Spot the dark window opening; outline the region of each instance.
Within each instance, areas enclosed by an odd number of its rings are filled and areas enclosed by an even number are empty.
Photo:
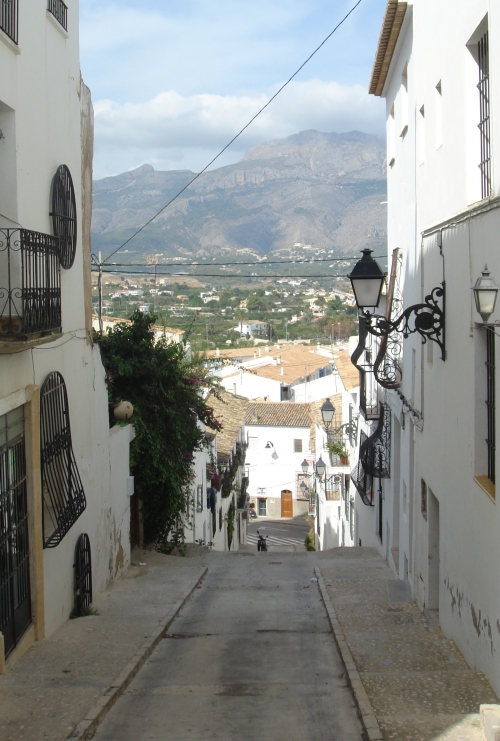
[[[481,156],[479,168],[481,173],[481,192],[482,198],[489,197],[491,190],[491,162],[490,139],[490,103],[489,80],[489,39],[487,31],[478,42],[478,58],[479,80],[478,86],[480,105],[480,118],[478,126],[480,134]]]
[[[487,412],[487,439],[488,477],[493,484],[495,483],[495,460],[496,440],[495,417],[495,333],[493,328],[486,328],[487,355],[486,360],[487,382],[487,396],[486,400]]]

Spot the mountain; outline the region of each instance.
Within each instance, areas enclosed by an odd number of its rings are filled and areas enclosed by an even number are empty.
[[[386,208],[380,203],[386,200],[386,153],[384,140],[356,131],[340,134],[310,130],[262,144],[249,150],[240,162],[206,172],[149,226],[126,247],[128,253],[161,253],[166,257],[211,257],[222,252],[244,252],[262,256],[272,253],[285,257],[289,253],[297,254],[308,248],[316,253],[326,250],[341,254],[352,254],[366,246],[382,249],[385,244]],[[157,171],[147,164],[132,171],[95,181],[92,230],[93,252],[110,253],[168,202],[195,175],[190,170]]]

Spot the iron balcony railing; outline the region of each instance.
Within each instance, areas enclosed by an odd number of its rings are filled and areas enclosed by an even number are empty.
[[[14,43],[18,44],[18,0],[0,0],[1,9],[0,24],[0,28]]]
[[[25,340],[35,335],[44,336],[61,330],[61,288],[60,283],[59,238],[49,235],[24,229],[0,229],[0,339],[15,340]]]
[[[68,8],[62,0],[48,0],[48,9],[65,30],[67,31],[68,26],[67,22],[67,18]]]

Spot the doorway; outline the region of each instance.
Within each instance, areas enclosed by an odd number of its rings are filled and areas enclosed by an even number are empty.
[[[0,418],[0,629],[4,637],[5,657],[15,648],[31,623],[30,575],[26,469],[24,423],[24,408],[20,407]]]
[[[428,525],[428,592],[427,609],[435,611],[439,615],[440,567],[440,522],[439,501],[428,487],[428,499],[427,503]]]
[[[293,496],[291,490],[281,490],[281,518],[293,518]]]

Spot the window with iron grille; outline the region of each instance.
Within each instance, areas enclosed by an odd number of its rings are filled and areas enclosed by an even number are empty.
[[[48,8],[49,12],[53,15],[63,28],[67,31],[68,28],[67,17],[68,8],[62,0],[48,0]]]
[[[92,576],[90,539],[86,533],[82,533],[78,539],[75,551],[75,562],[74,566],[75,572],[75,605],[74,609],[76,616],[84,616],[89,612],[92,601]]]
[[[18,44],[18,0],[0,0],[0,7],[1,11],[0,20],[0,28],[14,43]]]
[[[302,440],[300,439],[294,439],[294,452],[297,453],[301,453],[302,451]]]
[[[421,513],[425,520],[427,520],[427,502],[428,498],[427,485],[423,478],[421,480]]]
[[[41,388],[40,414],[41,436],[41,470],[43,501],[43,536],[45,548],[51,548],[58,545],[86,508],[86,499],[72,447],[68,400],[65,382],[60,372],[52,372],[45,379]]]
[[[489,71],[489,36],[487,31],[478,42],[478,58],[479,80],[478,84],[480,107],[480,115],[478,127],[480,132],[481,156],[479,168],[481,175],[481,192],[482,198],[489,197],[491,190],[491,160],[490,137],[490,94]]]
[[[24,421],[23,406],[0,417],[0,630],[3,635],[6,656],[14,649],[31,623],[29,545],[29,528],[27,500]]]
[[[52,224],[54,235],[60,239],[60,252],[59,257],[61,265],[64,269],[69,269],[73,264],[76,252],[77,234],[77,214],[75,193],[71,173],[66,165],[60,165],[55,173],[52,184],[52,210],[49,214],[52,218]]]
[[[204,512],[203,511],[203,485],[198,485],[196,491],[196,509],[198,513]]]
[[[486,330],[486,365],[487,387],[486,408],[487,406],[487,437],[486,441],[487,445],[488,477],[493,484],[495,483],[495,460],[496,440],[495,417],[495,336],[494,329],[488,327]]]

